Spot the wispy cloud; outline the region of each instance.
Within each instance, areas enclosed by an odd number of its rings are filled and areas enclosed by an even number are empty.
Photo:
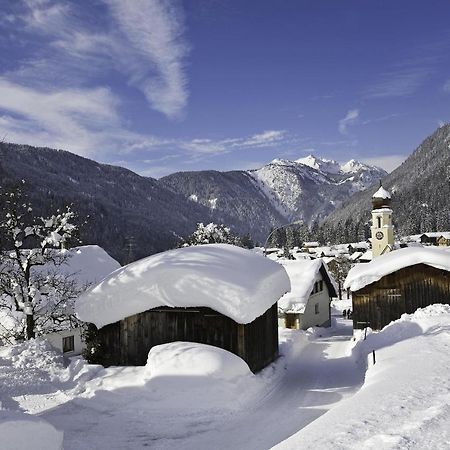
[[[348,111],[345,117],[339,120],[338,125],[338,129],[341,134],[346,135],[348,132],[348,127],[354,124],[357,120],[359,116],[359,110],[357,109],[353,109]]]
[[[0,77],[0,110],[5,111],[0,120],[0,134],[5,136],[5,140],[26,143],[34,145],[42,145],[68,149],[79,154],[86,155],[93,151],[99,142],[98,137],[107,130],[112,130],[119,121],[116,111],[117,101],[108,89],[101,88],[77,90],[73,89],[45,92],[15,84]]]
[[[103,11],[94,11],[102,16],[94,26],[87,12],[64,0],[25,0],[26,7],[20,18],[25,25],[25,29],[32,36],[37,33],[43,40],[35,56],[24,61],[19,69],[2,76],[8,76],[12,79],[45,86],[45,82],[53,84],[85,86],[99,75],[114,71],[125,76],[129,84],[141,91],[152,108],[171,118],[178,117],[182,114],[188,100],[187,79],[185,65],[189,49],[184,33],[184,19],[181,7],[178,3],[167,0],[103,0],[94,5],[97,9],[103,4]]]
[[[415,93],[432,71],[429,67],[408,67],[406,68],[402,68],[382,74],[382,80],[368,88],[365,94],[365,98],[376,98],[399,97],[411,95]]]
[[[400,115],[401,114],[393,113],[392,114],[388,114],[383,116],[376,117],[369,119],[367,119],[361,122],[363,125],[367,125],[373,123],[382,122],[399,117]]]
[[[184,19],[180,8],[175,7],[175,3],[164,0],[104,0],[111,10],[112,15],[130,46],[136,54],[135,66],[130,69],[130,82],[141,89],[153,107],[170,117],[178,116],[186,105],[188,96],[187,87],[187,81],[184,69],[184,60],[188,52],[188,46],[184,38]]]
[[[234,143],[236,146],[245,147],[263,147],[276,145],[286,137],[286,131],[282,130],[268,130],[261,133],[257,134],[245,139],[241,139]]]
[[[448,80],[444,83],[443,88],[444,92],[449,93],[450,93],[450,79]]]

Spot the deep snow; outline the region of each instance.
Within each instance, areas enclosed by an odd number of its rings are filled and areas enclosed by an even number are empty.
[[[75,359],[66,368],[62,358],[44,342],[36,341],[0,350],[0,393],[3,409],[34,414],[64,433],[64,449],[114,449],[252,449],[285,448],[300,449],[396,448],[433,449],[450,448],[450,390],[450,362],[448,356],[450,348],[450,306],[433,305],[410,316],[404,316],[378,333],[369,333],[365,342],[361,332],[353,342],[350,321],[342,319],[340,312],[335,310],[332,329],[280,330],[282,357],[257,375],[232,370],[232,377],[224,379],[197,374],[176,373],[176,366],[170,363],[160,376],[152,376],[151,367],[113,367],[106,369]],[[340,311],[349,304],[334,301]],[[9,449],[0,435],[0,449]],[[371,360],[371,351],[376,350],[376,365]],[[190,359],[183,357],[183,366]],[[176,357],[176,345],[171,351]]]
[[[225,315],[242,324],[251,322],[272,306],[282,295],[290,290],[290,281],[284,269],[278,264],[252,251],[227,244],[208,244],[171,250],[147,257],[118,269],[93,288],[78,298],[75,306],[78,317],[84,321],[93,323],[99,328],[127,317],[159,306],[180,307],[208,307]]]

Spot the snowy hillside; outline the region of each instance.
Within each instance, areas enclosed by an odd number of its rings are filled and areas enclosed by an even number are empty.
[[[252,375],[239,358],[223,350],[191,343],[154,347],[146,367],[111,367],[106,369],[75,359],[67,366],[62,357],[43,341],[33,341],[0,349],[0,379],[1,417],[6,419],[0,447],[5,449],[5,435],[9,438],[8,445],[23,438],[14,423],[34,426],[37,431],[32,448],[58,448],[64,432],[64,450],[87,448],[106,450],[153,448],[164,449],[236,448],[246,450],[268,449],[274,446],[281,449],[319,449],[380,448],[443,449],[449,447],[450,433],[448,428],[450,392],[448,348],[450,337],[450,306],[433,305],[410,315],[405,315],[378,333],[369,334],[366,341],[361,334],[354,342],[350,321],[343,319],[336,310],[331,329],[311,329],[306,332],[291,330],[280,330],[281,358],[257,375]],[[372,359],[373,349],[376,353],[376,365]]]

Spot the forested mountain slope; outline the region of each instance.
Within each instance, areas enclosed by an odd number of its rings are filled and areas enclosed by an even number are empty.
[[[22,180],[26,181],[25,187],[38,215],[47,215],[69,203],[73,203],[81,221],[87,218],[87,224],[81,228],[81,238],[85,244],[94,243],[102,246],[115,258],[123,263],[130,259],[136,259],[171,247],[180,239],[176,236],[186,236],[194,230],[197,222],[208,220],[210,216],[209,209],[188,201],[182,196],[167,189],[154,179],[140,176],[124,168],[101,164],[65,151],[4,143],[0,143],[0,182],[2,186]],[[131,255],[128,253],[131,242]]]
[[[436,230],[450,230],[450,124],[446,124],[435,131],[431,136],[427,137],[417,149],[396,169],[383,179],[383,186],[392,191],[392,207],[394,211],[393,216],[397,234],[406,235]],[[353,196],[342,206],[325,219],[319,231],[319,236],[323,241],[338,242],[349,242],[362,237],[364,233],[364,224],[369,222],[370,218],[372,189],[368,189]]]

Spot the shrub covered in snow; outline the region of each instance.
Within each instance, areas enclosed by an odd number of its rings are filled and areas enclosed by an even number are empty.
[[[152,378],[163,376],[196,376],[211,377],[220,379],[231,380],[244,376],[252,375],[246,362],[234,354],[220,348],[204,344],[189,342],[174,342],[155,346],[150,350],[147,363],[147,371]]]
[[[62,450],[63,446],[63,433],[57,430],[49,423],[32,416],[23,413],[1,410],[0,413],[0,448],[7,450]]]

